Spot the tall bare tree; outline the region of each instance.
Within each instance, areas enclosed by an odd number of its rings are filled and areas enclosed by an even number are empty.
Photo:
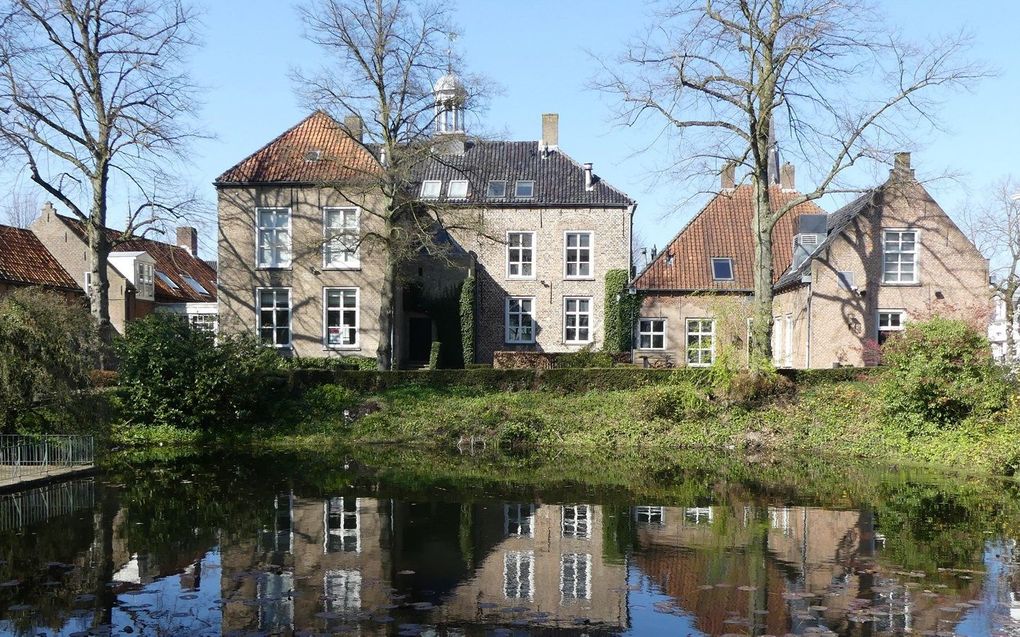
[[[197,105],[196,88],[185,69],[185,56],[194,44],[194,12],[177,0],[4,0],[0,5],[0,136],[11,156],[27,165],[29,178],[85,224],[90,255],[91,285],[89,296],[92,311],[104,339],[111,335],[107,270],[110,241],[104,230],[107,224],[113,186],[129,200],[125,235],[130,236],[165,215],[177,215],[196,200],[167,190],[174,181],[165,166],[180,158],[195,131],[188,125]]]
[[[9,225],[21,228],[27,228],[37,216],[40,210],[38,197],[36,192],[17,187],[11,189],[8,193],[6,199],[0,206],[3,211],[4,218]]]
[[[1020,359],[1014,331],[1020,293],[1020,182],[1008,176],[997,184],[987,201],[968,214],[965,225],[968,234],[985,257],[989,259],[991,282],[994,293],[1001,298],[1004,305],[1004,318],[1006,325],[1006,346],[1003,359],[1012,363]]]
[[[630,126],[647,117],[661,123],[675,142],[679,172],[719,171],[725,164],[745,167],[755,193],[751,228],[755,247],[753,275],[755,302],[751,341],[754,362],[760,364],[771,359],[773,256],[772,230],[780,219],[798,205],[847,188],[840,178],[846,169],[863,160],[887,160],[890,151],[921,135],[921,126],[932,126],[937,89],[966,87],[986,73],[982,67],[962,59],[969,40],[963,35],[936,39],[921,47],[910,43],[889,27],[886,18],[864,0],[690,0],[668,3],[645,36],[629,45],[620,58],[604,63],[593,85],[615,98],[619,120]],[[774,130],[782,138],[793,139],[791,149],[813,172],[818,186],[780,206],[772,206],[769,187],[770,132]]]
[[[360,241],[373,243],[386,253],[385,273],[381,288],[377,363],[382,370],[394,365],[393,338],[396,302],[401,267],[424,251],[438,258],[448,253],[448,245],[436,239],[445,231],[478,227],[446,213],[440,204],[419,200],[413,190],[425,163],[439,160],[437,152],[452,136],[435,135],[437,114],[434,83],[457,66],[451,46],[454,33],[447,4],[416,0],[313,0],[299,9],[309,40],[330,56],[328,66],[311,74],[293,73],[305,101],[343,121],[352,117],[365,124],[361,144],[379,159],[378,165],[362,172],[355,188],[376,188],[383,198],[378,208],[362,211],[381,220],[381,231],[365,233]],[[458,101],[460,117],[478,106],[486,91],[480,79],[460,76],[449,84],[452,98]],[[343,195],[350,183],[321,184]]]

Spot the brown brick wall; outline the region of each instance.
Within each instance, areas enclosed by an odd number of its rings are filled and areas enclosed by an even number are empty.
[[[663,360],[674,366],[686,366],[686,323],[688,319],[701,318],[712,318],[716,320],[715,331],[715,357],[727,352],[738,363],[746,362],[747,343],[746,322],[752,310],[751,297],[743,294],[690,293],[669,295],[647,295],[642,300],[640,316],[646,318],[666,318],[665,350],[647,350],[638,348],[634,349],[634,363],[644,366],[646,358],[650,366],[654,361]],[[637,344],[637,325],[635,325],[635,344]]]

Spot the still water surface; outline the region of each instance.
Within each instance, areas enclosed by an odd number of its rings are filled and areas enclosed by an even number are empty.
[[[513,478],[551,470],[510,460],[457,460],[459,475],[406,470],[398,457],[375,467],[337,453],[324,458],[219,456],[156,464],[128,464],[96,476],[0,497],[0,633],[23,635],[263,635],[267,634],[464,635],[887,635],[892,634],[994,636],[1020,634],[1013,532],[1015,495],[1005,486],[969,485],[961,478],[874,471],[861,475],[825,474],[838,483],[822,487],[811,481],[758,480],[755,469],[741,466],[613,482],[578,478],[564,465],[562,479],[539,481]],[[417,466],[442,466],[444,458],[416,459]],[[841,487],[839,480],[856,481],[859,489]]]

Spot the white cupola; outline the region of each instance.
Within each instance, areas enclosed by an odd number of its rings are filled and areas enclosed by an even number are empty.
[[[457,75],[450,70],[436,81],[433,88],[435,100],[436,132],[441,134],[464,133],[464,109],[467,93],[462,81]]]

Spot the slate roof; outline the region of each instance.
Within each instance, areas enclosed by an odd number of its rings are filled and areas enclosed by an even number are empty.
[[[17,284],[40,285],[63,289],[81,291],[79,284],[59,263],[31,230],[0,225],[0,281]]]
[[[741,185],[732,190],[719,193],[690,221],[635,280],[633,285],[637,290],[654,291],[718,291],[749,292],[753,290],[754,243],[750,232],[754,201],[754,190],[752,185]],[[803,214],[826,214],[814,202],[804,202],[796,206],[779,221],[773,231],[773,270],[777,279],[788,270],[792,261],[793,241],[798,217]],[[733,266],[733,281],[714,281],[711,261],[712,257],[731,258]],[[801,196],[798,192],[784,190],[777,185],[770,187],[770,200],[774,210]]]
[[[379,169],[378,161],[364,146],[353,139],[337,121],[322,111],[315,112],[265,145],[257,151],[223,173],[213,182],[217,186],[260,184],[314,184],[333,181],[343,181],[371,175]],[[315,151],[319,152],[319,160],[309,160],[308,154]]]
[[[154,257],[156,270],[163,273],[175,283],[176,289],[172,288],[157,275],[155,279],[154,297],[157,302],[171,303],[188,302],[216,302],[216,270],[201,259],[190,254],[186,249],[167,243],[144,238],[133,238],[114,245],[113,252],[132,252],[143,251]],[[86,239],[85,223],[75,218],[57,215],[79,238]],[[209,294],[204,296],[192,288],[184,279],[184,273],[195,279]],[[121,231],[106,229],[107,235],[111,241],[119,241],[122,235]]]

